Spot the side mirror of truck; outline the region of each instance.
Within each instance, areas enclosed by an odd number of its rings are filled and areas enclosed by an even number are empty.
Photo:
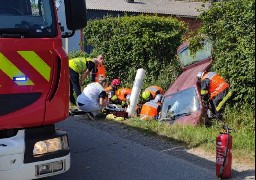
[[[86,4],[85,0],[64,0],[65,5],[66,23],[68,29],[72,31],[73,31],[84,28],[85,27],[87,23],[86,12]]]

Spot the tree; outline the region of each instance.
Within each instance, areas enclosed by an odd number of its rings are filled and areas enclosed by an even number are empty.
[[[255,106],[255,0],[227,0],[220,2],[215,2],[209,10],[202,13],[199,18],[202,18],[203,24],[199,31],[198,35],[191,39],[190,48],[195,52],[200,46],[200,42],[206,35],[213,43],[213,63],[212,69],[216,71],[226,78],[231,83],[231,88],[234,92],[234,103],[240,106],[242,101],[243,104],[249,104],[253,109]]]

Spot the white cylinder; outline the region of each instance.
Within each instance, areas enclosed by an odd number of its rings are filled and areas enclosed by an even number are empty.
[[[136,108],[138,101],[140,93],[142,87],[143,81],[145,77],[145,72],[146,72],[143,68],[139,68],[141,69],[138,69],[136,75],[133,86],[130,99],[130,105],[127,109],[128,115],[129,117],[133,117],[136,116]]]
[[[69,39],[68,41],[69,38],[65,38],[65,49],[67,54],[69,51],[69,45],[68,47],[69,43]]]

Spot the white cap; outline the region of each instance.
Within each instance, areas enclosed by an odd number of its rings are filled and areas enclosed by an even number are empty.
[[[197,74],[197,78],[200,79],[203,77],[204,73],[205,72],[198,72]]]

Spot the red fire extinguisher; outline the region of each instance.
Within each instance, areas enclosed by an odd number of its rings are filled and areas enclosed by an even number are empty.
[[[224,132],[220,132],[220,133],[216,138],[216,174],[218,178],[223,179],[227,179],[231,177],[232,161],[232,141],[231,130],[233,130],[227,127],[229,126],[225,125],[223,127]]]

